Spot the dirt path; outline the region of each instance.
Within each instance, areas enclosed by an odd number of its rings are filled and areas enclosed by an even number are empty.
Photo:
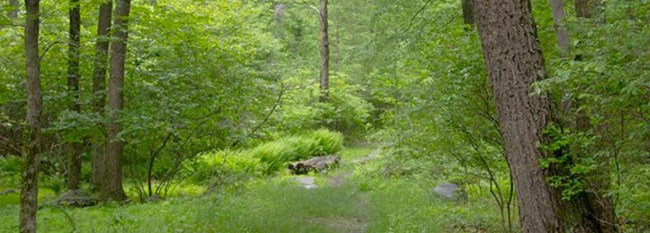
[[[336,232],[345,233],[361,233],[367,231],[368,221],[369,201],[367,196],[363,193],[358,193],[355,197],[354,206],[350,207],[360,211],[360,217],[350,218],[352,217],[320,217],[311,219],[311,223],[327,225],[332,228],[337,229]],[[354,167],[365,164],[369,161],[377,158],[381,152],[381,149],[376,149],[367,156],[353,160],[347,166],[342,166],[344,170],[338,174],[329,178],[327,183],[329,187],[340,188],[345,181],[354,174]]]
[[[375,159],[380,155],[381,151],[381,149],[376,149],[373,151],[368,155],[364,157],[353,160],[350,162],[350,166],[346,167],[346,170],[340,174],[337,175],[329,178],[328,180],[328,184],[332,187],[340,187],[343,182],[349,177],[353,175],[353,171],[356,166],[362,165],[366,163],[371,160]]]

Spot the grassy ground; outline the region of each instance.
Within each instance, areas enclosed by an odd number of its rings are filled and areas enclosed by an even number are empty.
[[[498,231],[498,213],[489,200],[471,198],[468,203],[456,203],[438,199],[431,191],[437,182],[423,179],[385,178],[366,178],[356,171],[365,164],[381,159],[364,160],[374,149],[370,147],[358,147],[344,150],[342,158],[344,162],[339,169],[331,173],[315,175],[319,188],[307,190],[287,176],[280,176],[257,179],[245,184],[242,189],[209,195],[180,197],[154,203],[124,205],[106,204],[93,207],[72,209],[44,205],[38,212],[39,232],[316,232],[488,232]],[[0,232],[17,232],[18,194],[0,195]],[[42,199],[47,203],[46,193]]]

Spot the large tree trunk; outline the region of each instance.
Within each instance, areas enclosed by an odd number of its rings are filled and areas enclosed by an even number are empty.
[[[106,163],[106,179],[100,187],[100,199],[105,200],[111,199],[120,201],[127,199],[122,187],[122,174],[121,161],[124,144],[122,140],[118,138],[118,134],[121,130],[121,126],[119,125],[120,113],[123,108],[123,94],[125,67],[125,62],[128,34],[128,20],[130,9],[130,0],[118,0],[115,11],[114,25],[112,33],[116,40],[111,43],[110,50],[110,72],[108,92],[109,121],[108,128],[108,139]]]
[[[542,169],[539,162],[542,158],[554,156],[540,149],[538,145],[549,143],[550,139],[543,133],[545,128],[554,122],[551,112],[551,101],[545,94],[533,94],[531,84],[542,79],[546,76],[543,57],[537,35],[536,26],[533,20],[529,0],[475,0],[475,8],[476,20],[481,38],[484,56],[496,103],[498,118],[503,138],[506,155],[511,168],[519,204],[520,221],[523,232],[602,232],[596,220],[589,216],[591,207],[589,203],[580,198],[573,203],[563,202],[559,191],[546,184],[546,177],[565,174],[559,169]]]
[[[568,33],[566,28],[564,24],[565,20],[564,1],[562,0],[550,0],[552,11],[552,13],[555,25],[556,35],[557,42],[562,56],[565,57],[569,54],[570,46]]]
[[[70,0],[69,19],[69,32],[68,55],[68,75],[67,79],[68,85],[68,92],[71,99],[69,105],[69,110],[79,113],[81,109],[79,99],[79,67],[80,59],[79,55],[80,37],[80,28],[81,24],[79,0]],[[79,186],[81,178],[81,160],[82,144],[78,143],[68,143],[68,167],[67,172],[68,178],[67,182],[69,190],[79,189]]]
[[[320,20],[321,46],[320,50],[321,58],[320,86],[321,96],[320,98],[321,102],[326,102],[329,98],[329,52],[330,54],[329,46],[328,23],[328,10],[327,6],[328,4],[328,0],[320,0]]]
[[[112,0],[107,0],[100,5],[97,32],[97,40],[95,48],[95,60],[93,76],[93,110],[98,117],[104,116],[104,110],[106,99],[106,86],[107,66],[109,43],[109,29],[111,25],[112,11]],[[91,163],[92,170],[91,183],[95,188],[99,188],[102,184],[106,166],[106,136],[103,130],[101,135],[93,135],[92,141],[93,153]]]
[[[38,189],[38,169],[39,165],[41,117],[42,101],[40,77],[40,63],[38,43],[39,35],[39,0],[25,0],[27,14],[25,20],[25,46],[26,64],[27,100],[27,109],[26,120],[28,124],[26,142],[23,151],[23,161],[21,177],[22,181],[20,200],[21,207],[20,212],[20,232],[26,233],[27,232],[31,233],[36,232],[36,220]]]

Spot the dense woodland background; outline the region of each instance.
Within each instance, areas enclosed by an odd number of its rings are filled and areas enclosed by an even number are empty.
[[[77,232],[141,232],[145,230],[192,232],[330,231],[265,223],[244,210],[247,203],[263,203],[256,212],[275,211],[299,222],[298,210],[272,205],[275,190],[288,184],[276,180],[290,175],[284,169],[289,162],[337,152],[344,162],[380,147],[382,156],[353,169],[355,181],[346,192],[328,191],[322,196],[342,198],[322,204],[345,208],[347,194],[359,192],[369,197],[371,207],[366,232],[434,232],[438,229],[454,232],[650,232],[650,2],[646,0],[501,0],[489,3],[479,0],[293,0],[277,1],[255,0],[114,0],[28,1],[3,0],[0,5],[0,223],[0,232],[34,232],[35,201],[39,199],[38,228],[60,231],[71,222]],[[460,184],[470,196],[466,203],[430,203],[427,191],[442,181]],[[81,190],[96,207],[76,208],[54,206],[55,199],[70,190]],[[526,141],[511,126],[521,116],[533,123],[533,141]],[[518,186],[531,172],[544,179],[527,186]],[[148,220],[127,220],[145,213],[161,214]],[[548,202],[538,196],[538,189],[548,191]],[[543,215],[544,226],[530,220]],[[193,220],[176,222],[179,214]],[[503,100],[516,95],[518,100],[508,103]],[[33,91],[40,87],[39,102]],[[203,202],[220,203],[207,208]],[[177,214],[165,216],[165,208]],[[525,167],[518,158],[531,162]]]

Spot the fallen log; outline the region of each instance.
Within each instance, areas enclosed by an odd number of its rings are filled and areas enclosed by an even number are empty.
[[[288,168],[292,174],[306,174],[312,171],[321,172],[328,169],[335,167],[340,163],[340,157],[336,155],[328,155],[326,156],[321,156],[312,158],[308,160],[300,161],[289,163]]]

